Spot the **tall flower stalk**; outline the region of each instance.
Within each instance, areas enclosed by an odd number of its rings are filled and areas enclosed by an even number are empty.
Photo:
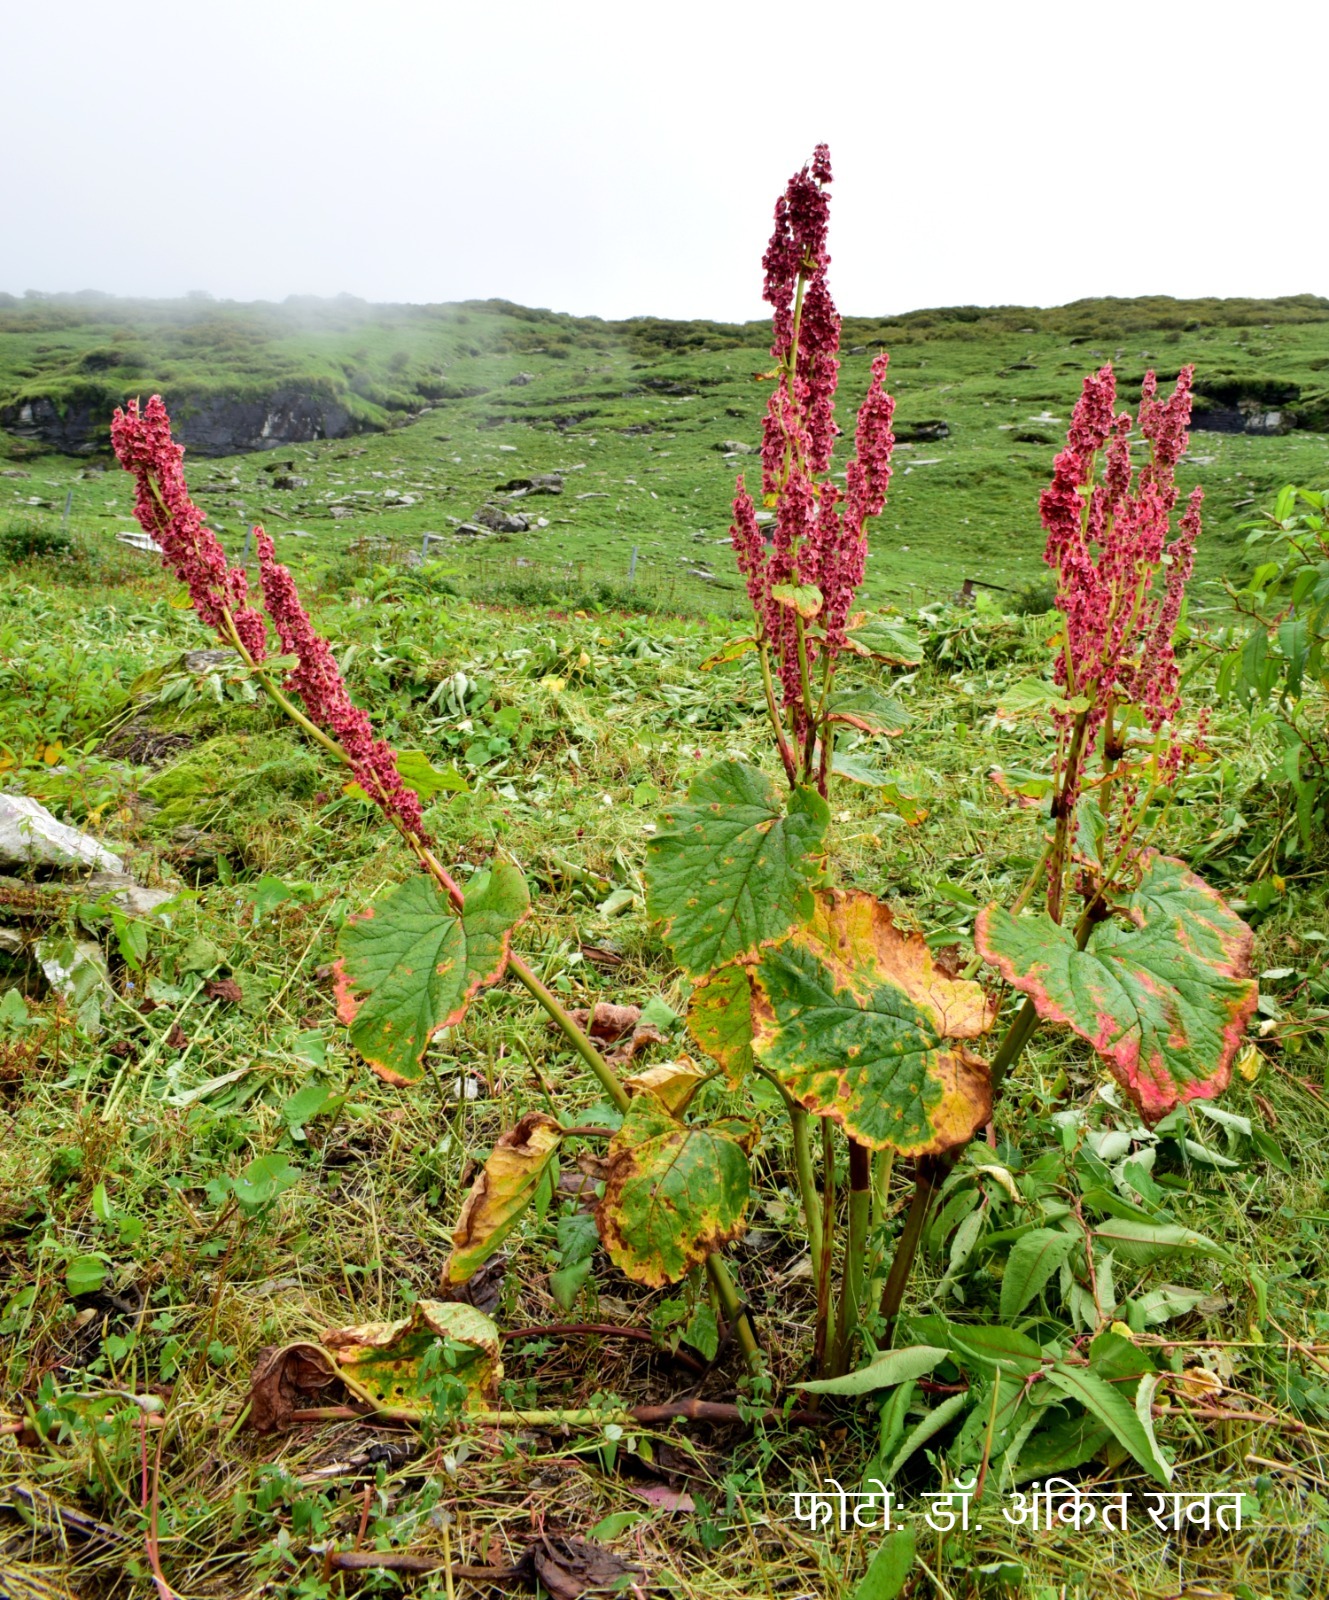
[[[840,321],[827,284],[830,163],[828,147],[819,144],[811,163],[792,176],[776,207],[774,231],[764,257],[764,297],[773,308],[774,384],[762,428],[762,504],[775,508],[773,524],[764,526],[743,475],[737,480],[731,540],[753,609],[767,706],[782,763],[790,784],[813,783],[825,795],[835,732],[827,717],[836,662],[845,645],[854,598],[866,574],[867,523],[883,510],[891,474],[893,398],[884,389],[888,357],[883,351],[873,361],[869,391],[860,409],[844,493],[827,477],[837,434],[833,402],[838,382]]]

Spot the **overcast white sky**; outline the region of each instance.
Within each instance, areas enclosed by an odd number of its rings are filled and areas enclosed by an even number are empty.
[[[198,289],[238,299],[349,292],[374,300],[431,302],[491,296],[582,314],[761,317],[761,258],[776,193],[823,139],[833,156],[832,287],[843,311],[868,314],[959,303],[1057,304],[1086,295],[1329,293],[1320,119],[1329,28],[1323,3],[1127,0],[1104,6],[1030,0],[748,2],[741,0],[176,0],[170,5],[0,0],[1,289],[171,296]]]

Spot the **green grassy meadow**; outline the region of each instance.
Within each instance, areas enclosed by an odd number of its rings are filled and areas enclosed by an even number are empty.
[[[168,1586],[189,1600],[328,1600],[357,1593],[474,1600],[534,1585],[504,1572],[539,1532],[591,1539],[639,1570],[621,1594],[905,1600],[1314,1600],[1329,1593],[1329,851],[1298,838],[1274,719],[1215,702],[1224,577],[1243,566],[1243,524],[1284,482],[1329,483],[1329,436],[1303,429],[1276,438],[1196,432],[1181,480],[1206,484],[1206,527],[1185,645],[1190,715],[1212,706],[1211,757],[1190,772],[1158,842],[1192,863],[1255,927],[1261,1010],[1217,1125],[1199,1115],[1157,1145],[1148,1213],[1215,1246],[1119,1256],[1099,1296],[1165,1306],[1134,1338],[1161,1375],[1153,1424],[1182,1489],[1245,1494],[1243,1530],[1161,1532],[1141,1514],[1128,1539],[1060,1527],[1032,1538],[997,1519],[958,1537],[924,1533],[905,1589],[867,1578],[873,1535],[813,1533],[790,1517],[790,1490],[832,1476],[853,1483],[884,1446],[881,1396],[830,1404],[819,1424],[473,1428],[444,1409],[423,1429],[331,1416],[260,1436],[246,1425],[250,1380],[264,1348],[407,1313],[433,1295],[468,1185],[499,1133],[532,1108],[593,1129],[610,1113],[524,990],[500,983],[434,1043],[420,1087],[395,1090],[368,1074],[337,1022],[330,964],[341,923],[411,869],[380,814],[345,791],[339,770],[223,663],[184,660],[213,643],[154,558],[115,541],[132,523],[129,480],[100,457],[66,458],[9,438],[0,489],[0,781],[120,852],[140,882],[175,892],[152,914],[130,917],[42,872],[0,879],[0,1588],[5,1600],[128,1600],[156,1592],[145,1542],[155,1535]],[[724,756],[772,765],[753,658],[703,671],[743,611],[726,532],[734,475],[758,440],[765,348],[759,327],[594,323],[504,307],[311,310],[204,308],[210,343],[190,347],[187,317],[0,305],[0,390],[19,395],[95,349],[136,350],[142,389],[278,369],[355,386],[379,432],[187,465],[192,487],[234,555],[250,520],[263,520],[381,734],[466,779],[426,812],[440,854],[462,881],[498,854],[522,868],[533,904],[516,942],[566,1004],[651,1004],[662,1036],[636,1064],[654,1065],[693,1049],[679,1023],[689,992],[644,908],[644,852],[664,806]],[[833,846],[842,882],[888,898],[904,926],[970,960],[975,908],[1015,897],[1039,852],[1044,819],[1020,789],[1049,759],[1043,728],[999,714],[1000,696],[1046,670],[1056,619],[1014,602],[1043,573],[1037,503],[1083,372],[1108,357],[1137,382],[1147,362],[1295,383],[1308,405],[1329,361],[1329,305],[1103,301],[1054,311],[935,312],[846,326],[842,396],[857,399],[876,344],[888,344],[900,423],[947,422],[948,438],[903,446],[870,564],[868,599],[918,620],[926,657],[917,667],[856,666],[909,712],[900,735],[860,741],[891,786],[832,788]],[[753,1398],[736,1348],[707,1335],[705,1286],[645,1291],[599,1257],[579,1287],[563,1278],[602,1148],[589,1133],[545,1209],[524,1217],[489,1282],[511,1408]],[[1048,1151],[1138,1149],[1149,1141],[1080,1041],[1041,1029],[1001,1101],[980,1205],[1007,1228],[1027,1214],[1023,1184]],[[763,1112],[750,1228],[731,1254],[780,1398],[806,1375],[814,1297],[783,1114]],[[959,1259],[944,1215],[929,1232],[907,1311],[993,1322],[1003,1268],[992,1252]],[[40,975],[41,950],[74,938],[98,947],[107,977],[66,1004]],[[454,531],[488,501],[547,519],[547,527],[480,538]],[[1152,1488],[1127,1456],[1105,1449],[1081,1474],[1097,1487]],[[1046,1336],[1084,1342],[1051,1290],[1028,1317]],[[501,502],[497,485],[555,471],[564,491]],[[893,1173],[877,1243],[892,1237],[912,1187]],[[936,1476],[923,1450],[898,1485],[912,1504]],[[996,586],[968,608],[949,599],[966,577]],[[731,1109],[719,1080],[704,1090],[708,1111]],[[422,396],[425,381],[484,393]]]
[[[735,472],[755,466],[725,445],[756,447],[765,403],[766,325],[607,323],[487,302],[448,307],[367,307],[355,302],[247,306],[50,300],[0,305],[0,406],[42,393],[65,405],[93,394],[105,416],[127,394],[247,394],[289,384],[336,393],[371,431],[357,437],[190,464],[191,480],[225,537],[238,547],[247,520],[264,520],[294,564],[330,565],[357,539],[384,536],[405,547],[431,531],[466,583],[573,572],[617,584],[626,581],[635,547],[641,586],[700,610],[733,611],[743,602],[727,541]],[[1085,372],[1113,359],[1123,403],[1133,403],[1147,366],[1167,377],[1194,361],[1199,392],[1295,395],[1294,405],[1319,426],[1329,387],[1329,303],[1309,298],[1274,302],[1097,301],[1048,311],[959,309],[845,323],[840,422],[849,431],[873,352],[887,347],[901,439],[889,508],[874,536],[866,597],[907,609],[947,596],[966,578],[1016,591],[1042,575],[1037,502]],[[1241,560],[1239,528],[1253,507],[1284,483],[1317,481],[1329,464],[1329,433],[1299,429],[1280,436],[1196,432],[1180,484],[1204,483],[1208,502],[1198,581],[1211,585]],[[16,515],[34,498],[60,510],[72,486],[76,512],[107,530],[130,526],[125,484],[1,434],[0,444],[32,478],[0,487]],[[562,496],[530,498],[517,507],[549,525],[478,539],[454,534],[504,484],[527,473],[565,473]],[[907,443],[911,426],[944,421],[949,436]],[[276,489],[277,478],[305,480],[298,488]]]

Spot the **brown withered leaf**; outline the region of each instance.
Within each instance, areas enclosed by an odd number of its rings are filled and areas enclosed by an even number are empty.
[[[442,1276],[439,1298],[446,1301],[470,1305],[491,1316],[499,1305],[509,1262],[508,1254],[499,1253],[484,1263],[465,1283],[455,1284],[448,1281],[446,1264]]]
[[[611,968],[623,965],[625,959],[620,952],[606,947],[582,944],[580,950],[584,959],[598,966]]]
[[[628,1575],[641,1576],[641,1569],[626,1562],[612,1551],[589,1540],[545,1533],[528,1547],[521,1563],[523,1572],[537,1578],[553,1600],[578,1600],[588,1592],[619,1592],[622,1580]]]
[[[289,1427],[293,1410],[329,1403],[328,1390],[333,1387],[339,1397],[345,1389],[331,1359],[318,1345],[302,1342],[283,1347],[266,1347],[260,1351],[251,1381],[249,1426],[259,1433],[283,1431]]]
[[[189,1043],[188,1038],[178,1020],[173,1022],[165,1038],[164,1043],[167,1048],[174,1050],[183,1050]]]
[[[606,1002],[596,1002],[594,1009],[594,1017],[590,1017],[588,1008],[575,1009],[570,1014],[573,1021],[594,1039],[612,1043],[636,1028],[641,1016],[641,1007],[634,1005],[623,1005]]]
[[[239,984],[233,978],[211,980],[203,987],[206,998],[240,1005],[243,999],[243,993]]]

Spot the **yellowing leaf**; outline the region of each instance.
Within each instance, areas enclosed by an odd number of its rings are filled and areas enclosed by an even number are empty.
[[[771,597],[777,604],[794,611],[805,620],[811,620],[819,614],[823,605],[823,597],[819,587],[809,584],[781,584],[771,587]]]
[[[335,1363],[337,1374],[354,1394],[382,1411],[410,1417],[427,1415],[434,1407],[429,1383],[419,1370],[422,1358],[443,1339],[454,1359],[439,1372],[460,1379],[466,1386],[469,1406],[495,1400],[503,1373],[498,1330],[490,1318],[476,1308],[463,1303],[422,1300],[415,1304],[409,1317],[396,1321],[367,1323],[325,1333],[320,1343]]]
[[[1180,861],[1148,850],[1141,856],[1142,880],[1122,909],[1123,919],[1100,922],[1081,951],[1070,929],[1053,923],[1045,913],[1017,918],[996,905],[979,912],[975,932],[978,949],[1018,990],[1031,996],[1040,1017],[1069,1026],[1093,1045],[1149,1123],[1190,1100],[1215,1097],[1226,1085],[1248,1021],[1257,1003],[1257,985],[1249,976],[1253,934],[1220,897]]]
[[[1236,1062],[1236,1070],[1247,1083],[1254,1083],[1260,1074],[1262,1063],[1262,1059],[1256,1045],[1250,1044],[1243,1049]]]
[[[715,970],[697,982],[693,990],[686,1019],[688,1029],[702,1050],[722,1067],[730,1088],[736,1088],[753,1066],[752,1043],[753,1032],[749,969],[741,963],[734,963]]]
[[[751,1125],[719,1123],[689,1126],[676,1121],[652,1094],[636,1095],[610,1145],[605,1190],[596,1214],[600,1235],[613,1262],[633,1280],[656,1288],[680,1280],[690,1269],[743,1231],[749,1196],[749,1165],[743,1142],[751,1138]]]
[[[480,1174],[476,1176],[453,1233],[453,1249],[444,1268],[447,1282],[465,1283],[501,1245],[536,1195],[541,1180],[561,1143],[562,1129],[551,1116],[533,1110],[497,1140]]]
[[[955,1041],[977,1037],[991,1028],[996,1008],[977,983],[950,978],[935,967],[931,951],[921,936],[900,933],[887,906],[859,890],[818,893],[813,918],[777,946],[763,950],[754,968],[754,1049],[761,1062],[807,1110],[840,1123],[850,1136],[871,1147],[911,1155],[938,1153],[965,1142],[991,1115],[991,1089],[986,1064]]]
[[[677,1061],[664,1063],[625,1078],[625,1087],[632,1093],[650,1093],[674,1115],[681,1114],[706,1078],[708,1074],[686,1057]]]

